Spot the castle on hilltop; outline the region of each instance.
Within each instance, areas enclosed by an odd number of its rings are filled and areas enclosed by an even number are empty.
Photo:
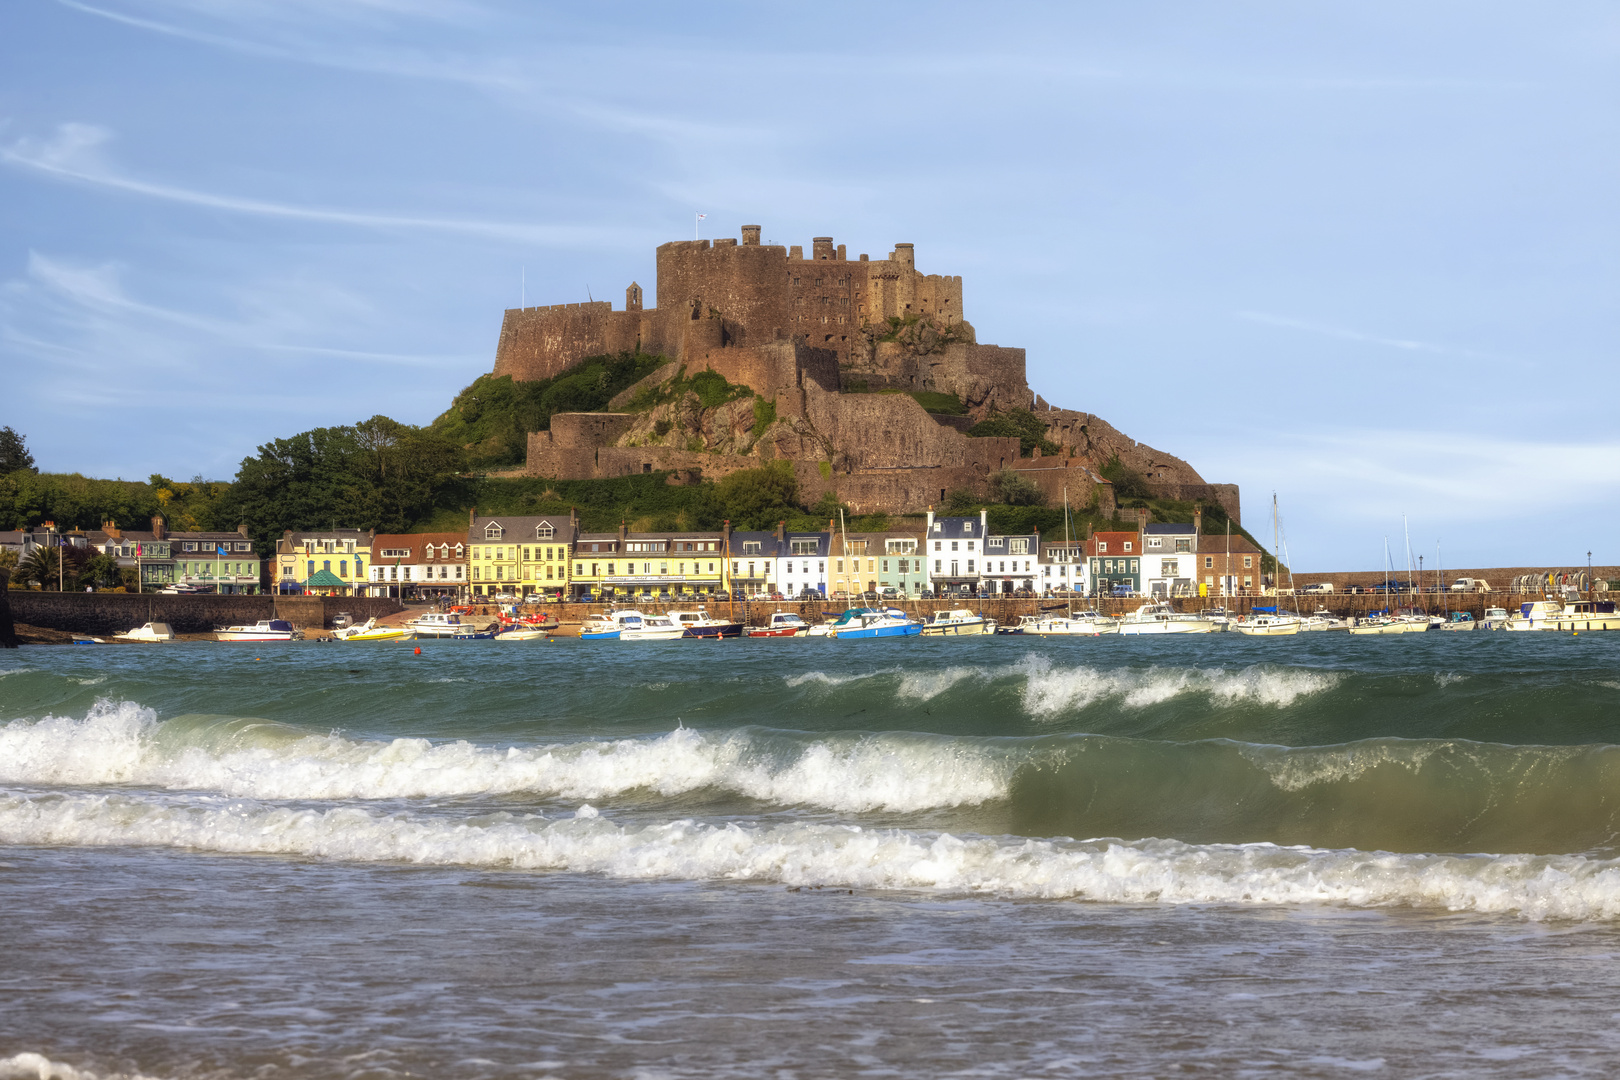
[[[670,470],[679,479],[714,478],[776,458],[791,460],[807,502],[830,490],[861,511],[920,512],[960,487],[982,493],[994,472],[1008,468],[1026,475],[1055,499],[1062,489],[1083,504],[1096,487],[1105,506],[1113,494],[1095,470],[1115,455],[1174,498],[1215,498],[1236,515],[1238,493],[1233,485],[1207,485],[1185,462],[1130,441],[1094,415],[1050,408],[1026,384],[1024,349],[980,344],[965,315],[962,277],[919,273],[913,244],[899,242],[885,258],[849,257],[830,237],[816,237],[807,258],[802,247],[762,244],[759,225],[744,225],[739,239],[675,241],[656,248],[656,306],[647,309],[640,284],[630,283],[620,312],[605,301],[507,310],[497,345],[494,374],[525,382],[556,377],[590,356],[628,352],[662,355],[670,362],[613,400],[615,412],[554,414],[549,431],[530,433],[526,473],[565,480]],[[1032,409],[1062,453],[1021,459],[1019,439],[966,436],[973,423],[1007,409]],[[657,388],[708,369],[753,392],[757,399],[701,409],[694,395],[660,401]],[[956,414],[930,413],[921,403],[952,400]]]

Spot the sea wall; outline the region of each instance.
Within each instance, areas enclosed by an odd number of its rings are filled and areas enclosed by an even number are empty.
[[[293,597],[45,592],[9,590],[6,596],[16,623],[70,632],[103,636],[123,632],[149,621],[167,622],[176,633],[206,633],[225,625],[250,624],[269,618],[283,618],[302,629],[329,628],[331,618],[340,612],[349,612],[358,622],[375,615],[378,619],[401,610],[399,603],[393,599],[345,597]]]

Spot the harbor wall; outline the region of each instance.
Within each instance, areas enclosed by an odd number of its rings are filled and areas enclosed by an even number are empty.
[[[400,604],[392,599],[348,597],[290,597],[219,595],[184,595],[10,591],[5,595],[16,623],[68,632],[104,636],[123,632],[151,621],[167,622],[176,633],[208,633],[224,625],[249,624],[272,618],[284,618],[303,630],[329,628],[331,618],[340,612],[350,612],[358,623],[373,615],[380,619],[401,610]]]

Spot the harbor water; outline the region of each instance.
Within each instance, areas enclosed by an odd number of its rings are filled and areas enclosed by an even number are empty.
[[[155,1078],[1073,1076],[1610,1076],[1620,1058],[1620,634],[1440,633],[1371,638],[1329,632],[1261,640],[1229,634],[1151,638],[469,642],[31,647],[0,658],[0,1078]]]

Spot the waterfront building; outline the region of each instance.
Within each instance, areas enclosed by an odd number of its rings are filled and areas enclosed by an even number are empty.
[[[418,534],[378,534],[373,541],[373,558],[366,590],[368,595],[393,598],[456,597],[467,595],[467,537],[459,533],[422,533]]]
[[[1090,594],[1088,563],[1086,555],[1086,541],[1078,539],[1064,541],[1052,541],[1040,545],[1038,559],[1038,588],[1044,595],[1064,589],[1083,594]]]
[[[983,544],[987,533],[987,512],[983,510],[973,517],[936,517],[931,508],[927,513],[923,542],[926,546],[923,556],[927,563],[930,586],[936,596],[946,593],[976,593],[980,587],[984,552]]]
[[[928,584],[928,576],[920,553],[921,539],[916,532],[907,530],[847,532],[840,530],[830,535],[831,560],[830,585],[833,595],[845,594],[851,596],[874,592],[890,595],[918,596]]]
[[[778,591],[776,572],[782,559],[784,539],[780,526],[778,532],[735,531],[731,534],[730,549],[730,588],[746,597],[766,598]]]
[[[277,543],[275,559],[275,589],[282,594],[349,596],[365,590],[368,580],[374,532],[356,529],[336,529],[328,531],[297,532],[288,529]]]
[[[981,576],[989,591],[1010,594],[1021,590],[1036,591],[1040,578],[1038,565],[1040,539],[1038,533],[1027,534],[991,535],[985,538]]]
[[[637,598],[697,598],[731,590],[727,556],[730,537],[729,525],[720,532],[691,531],[630,534],[622,523],[617,533],[580,533],[576,538],[570,583],[572,597],[581,600],[603,600]]]
[[[469,516],[469,530],[464,539],[468,552],[468,570],[471,593],[474,597],[521,596],[537,593],[548,598],[561,599],[571,594],[571,557],[578,533],[577,515],[500,516],[480,517],[475,510]]]
[[[1141,533],[1134,531],[1110,531],[1097,533],[1085,543],[1088,562],[1088,579],[1093,595],[1133,595],[1141,592]]]
[[[1199,595],[1214,597],[1259,594],[1264,588],[1262,562],[1263,552],[1244,536],[1236,534],[1230,536],[1211,534],[1201,538],[1200,552],[1195,556]]]
[[[1154,523],[1141,526],[1141,573],[1142,591],[1155,596],[1190,596],[1196,594],[1198,581],[1197,554],[1199,546],[1198,524]]]
[[[234,532],[212,532],[206,531],[165,533],[174,566],[174,582],[203,590],[212,590],[222,594],[257,594],[261,585],[260,561],[244,525]]]
[[[808,590],[825,596],[828,592],[828,565],[831,558],[830,532],[788,532],[779,524],[777,554],[772,572],[779,591],[790,599],[798,597]]]

